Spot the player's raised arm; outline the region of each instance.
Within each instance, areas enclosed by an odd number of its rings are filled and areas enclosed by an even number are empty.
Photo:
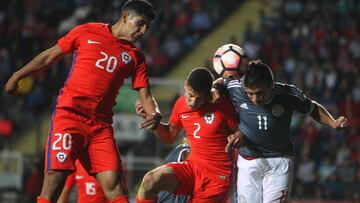
[[[134,104],[136,114],[137,114],[142,117],[145,118],[146,118],[147,115],[144,109],[141,104],[140,100],[136,100]]]
[[[315,120],[322,124],[326,125],[334,129],[342,129],[347,127],[347,119],[343,116],[341,116],[336,119],[333,118],[333,117],[322,105],[315,101],[313,101],[314,105],[315,105],[314,109],[311,113],[311,117]]]
[[[157,137],[158,138],[164,142],[166,144],[170,144],[174,142],[179,134],[181,132],[182,128],[180,128],[173,126],[168,123],[167,124],[163,123],[160,123],[156,130],[153,131]]]
[[[216,79],[213,83],[211,91],[211,103],[219,103],[221,99],[221,97],[224,93],[224,87],[225,79],[221,78]]]
[[[162,116],[160,112],[156,101],[153,97],[151,93],[150,88],[140,88],[138,91],[139,98],[143,108],[147,115],[145,121],[139,125],[140,128],[151,129],[155,129],[159,124],[162,118]]]
[[[146,113],[150,115],[154,113],[160,113],[157,103],[151,93],[150,88],[140,88],[138,92],[140,101]]]
[[[221,88],[222,88],[223,85],[224,87],[225,79],[220,77],[216,79],[213,83],[213,88],[217,89],[218,87]]]
[[[154,132],[157,137],[165,143],[168,144],[174,142],[180,132],[182,128],[177,128],[169,124],[161,123],[160,123]],[[135,112],[140,116],[144,118],[148,117],[140,101],[138,99],[135,103]],[[141,124],[139,124],[139,128],[145,128],[144,125],[145,127],[145,122]]]
[[[18,82],[23,78],[34,73],[47,68],[55,62],[63,57],[64,55],[58,45],[56,45],[44,51],[37,56],[31,61],[23,67],[23,68],[16,72],[10,77],[5,86],[5,91],[11,94],[15,94],[18,86]]]

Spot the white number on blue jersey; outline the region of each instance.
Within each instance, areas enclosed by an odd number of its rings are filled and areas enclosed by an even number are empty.
[[[259,115],[257,116],[258,120],[258,125],[260,130],[267,130],[267,118],[268,117]]]

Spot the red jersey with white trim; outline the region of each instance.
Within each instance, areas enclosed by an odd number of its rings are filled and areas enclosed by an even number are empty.
[[[87,202],[106,203],[107,201],[102,189],[101,189],[100,185],[94,177],[89,175],[86,171],[82,166],[79,161],[76,161],[76,172],[73,173],[68,176],[64,187],[71,188],[76,184],[78,193],[78,197],[77,202],[80,203]]]
[[[90,112],[96,116],[102,116],[108,118],[113,115],[112,108],[115,104],[115,99],[120,87],[128,76],[132,76],[132,88],[136,89],[149,86],[147,71],[147,67],[143,53],[129,42],[115,38],[111,32],[111,27],[109,24],[95,23],[88,23],[76,27],[63,37],[58,40],[58,44],[63,53],[74,53],[72,66],[67,79],[59,95],[57,107],[70,107],[85,111],[86,113]]]
[[[231,153],[226,153],[225,148],[228,142],[227,138],[237,127],[239,121],[236,113],[235,108],[229,99],[223,98],[221,102],[216,104],[207,103],[195,110],[190,110],[186,103],[185,97],[181,96],[176,102],[169,120],[171,125],[175,127],[183,127],[189,140],[191,148],[191,152],[189,160],[195,161],[198,165],[211,173],[211,174],[224,179],[228,179],[231,173]]]

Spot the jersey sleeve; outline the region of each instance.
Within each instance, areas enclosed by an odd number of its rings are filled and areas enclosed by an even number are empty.
[[[181,124],[179,109],[183,104],[182,100],[180,97],[175,103],[173,107],[173,109],[169,119],[170,126],[171,125],[175,127],[182,127],[182,122]]]
[[[64,36],[58,40],[58,44],[63,53],[70,53],[74,51],[79,45],[79,37],[82,36],[86,29],[86,26],[84,25],[79,25],[71,30],[71,31]]]
[[[225,117],[227,125],[230,129],[234,130],[238,128],[239,120],[239,118],[235,107],[231,101],[229,99],[225,98],[223,99],[223,103],[222,105],[225,109]]]
[[[290,89],[289,93],[292,99],[292,105],[296,111],[306,114],[311,113],[314,108],[314,104],[311,99],[308,98],[301,90],[296,87],[292,85],[291,84],[289,91]]]
[[[225,85],[227,90],[225,95],[227,95],[232,101],[236,102],[241,101],[244,96],[245,96],[243,92],[243,84],[242,80],[225,80]]]
[[[146,88],[150,86],[149,83],[147,70],[147,66],[146,62],[145,57],[139,50],[137,53],[136,51],[136,59],[137,59],[135,71],[132,82],[132,87],[134,90],[137,89],[145,87]]]

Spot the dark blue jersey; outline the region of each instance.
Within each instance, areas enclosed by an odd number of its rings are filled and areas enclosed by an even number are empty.
[[[164,162],[167,163],[174,162],[178,162],[183,161],[183,158],[187,156],[185,155],[190,152],[190,146],[186,144],[182,144],[178,146],[173,150],[172,150],[165,160]],[[160,192],[158,195],[158,203],[183,203],[188,202],[188,201],[190,198],[190,196],[179,195],[175,195],[171,193],[165,192]]]
[[[176,147],[176,148],[171,151],[169,155],[165,158],[164,163],[177,162],[183,161],[182,157],[191,150],[190,146],[186,144],[181,144]]]
[[[247,95],[243,84],[241,80],[232,80],[225,82],[229,95],[237,108],[240,119],[239,130],[247,137],[245,147],[240,148],[239,153],[244,156],[259,157],[275,157],[292,155],[294,150],[290,135],[290,125],[293,112],[296,111],[303,113],[310,113],[314,106],[313,102],[304,95],[303,92],[294,86],[275,82],[271,100],[263,106],[257,106],[253,104]]]

